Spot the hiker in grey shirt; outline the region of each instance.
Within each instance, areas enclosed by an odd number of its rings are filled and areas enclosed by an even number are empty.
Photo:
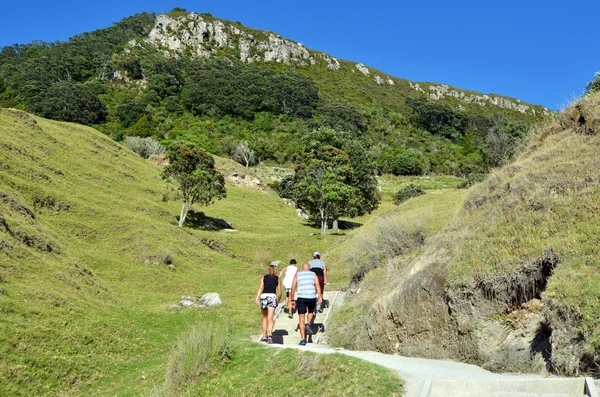
[[[318,278],[321,289],[324,293],[324,287],[327,282],[327,267],[325,261],[321,260],[319,252],[313,252],[313,259],[308,262],[310,266],[310,270],[316,274]]]
[[[295,304],[299,319],[299,326],[301,337],[300,346],[306,346],[306,332],[312,335],[313,331],[311,327],[317,302],[322,303],[323,293],[317,275],[311,271],[309,263],[304,263],[301,270],[295,276],[292,285],[290,297],[294,297],[296,290],[298,291],[298,296]],[[308,312],[307,323],[305,326],[305,316]]]

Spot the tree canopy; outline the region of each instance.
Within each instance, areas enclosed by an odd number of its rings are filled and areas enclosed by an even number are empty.
[[[306,134],[302,139],[304,151],[293,176],[282,182],[283,194],[291,196],[299,206],[306,210],[314,217],[318,217],[321,223],[321,233],[326,235],[328,228],[328,221],[337,219],[342,216],[348,216],[352,217],[372,212],[378,206],[380,198],[377,189],[377,183],[374,163],[368,153],[366,142],[354,134],[335,130],[327,127],[322,127]]]
[[[188,142],[176,141],[167,149],[167,156],[169,163],[163,170],[162,177],[169,182],[176,184],[180,197],[183,201],[181,212],[179,219],[179,227],[183,226],[189,210],[194,203],[205,205],[211,204],[216,199],[220,199],[226,196],[225,184],[223,175],[215,169],[214,157],[196,145]]]

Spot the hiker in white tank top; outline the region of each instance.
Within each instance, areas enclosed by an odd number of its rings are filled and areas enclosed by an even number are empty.
[[[291,259],[289,265],[282,269],[279,275],[279,279],[281,280],[286,292],[286,298],[284,307],[284,311],[288,311],[288,317],[291,318],[293,317],[293,313],[292,304],[293,297],[290,297],[290,293],[292,286],[293,281],[298,269],[296,265],[297,263],[295,259]],[[285,273],[284,277],[281,276]]]

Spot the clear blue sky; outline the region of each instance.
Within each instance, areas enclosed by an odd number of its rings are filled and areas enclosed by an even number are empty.
[[[37,40],[51,41],[64,40],[75,34],[100,28],[142,11],[166,12],[177,6],[196,12],[208,12],[216,17],[241,22],[246,26],[269,30],[339,58],[360,62],[395,76],[417,81],[441,82],[461,88],[516,97],[525,101],[557,109],[581,93],[584,86],[600,68],[600,30],[596,25],[600,12],[600,1],[506,0],[500,2],[431,0],[409,1],[321,1],[306,0],[301,2],[220,0],[206,1],[139,0],[86,2],[32,0],[3,2],[0,29],[0,46]]]

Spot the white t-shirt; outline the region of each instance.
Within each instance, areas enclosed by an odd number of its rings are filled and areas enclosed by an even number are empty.
[[[287,289],[291,289],[295,274],[297,273],[298,269],[296,265],[288,265],[283,281],[283,287]]]

